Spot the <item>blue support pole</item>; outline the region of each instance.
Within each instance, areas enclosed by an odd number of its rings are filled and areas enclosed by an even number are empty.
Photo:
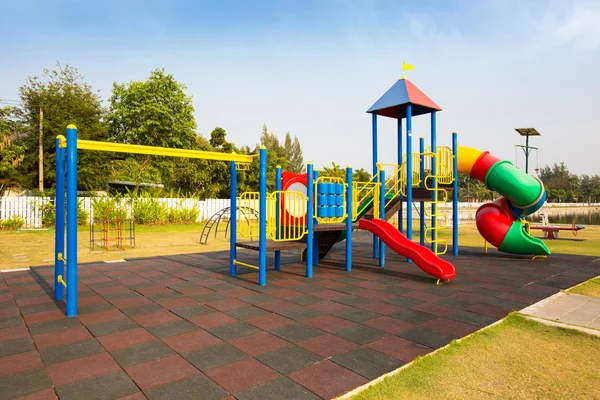
[[[420,161],[420,187],[423,188],[425,179],[425,159],[423,154],[425,151],[424,137],[420,137],[419,141]],[[424,246],[425,242],[425,205],[424,201],[420,201],[420,230],[419,237],[421,246]]]
[[[66,313],[67,317],[73,317],[77,315],[77,295],[78,291],[77,268],[77,170],[77,129],[75,125],[68,125],[66,133],[67,142],[66,157],[66,168],[67,220],[67,262],[66,281],[67,285],[66,290]]]
[[[397,121],[397,140],[398,154],[397,156],[399,169],[398,170],[398,180],[400,179],[402,162],[403,153],[402,146],[402,118],[399,114]],[[402,195],[400,193],[400,208],[398,212],[398,229],[402,234],[403,229],[402,224],[403,226],[402,204],[401,199]]]
[[[307,215],[306,220],[307,234],[306,245],[307,243],[306,256],[306,278],[312,278],[313,274],[313,246],[314,242],[313,221],[313,209],[314,211],[313,194],[314,185],[313,178],[314,177],[313,170],[313,164],[308,162],[307,167]]]
[[[352,189],[353,191],[352,176],[353,172],[351,167],[349,165],[346,170],[346,181],[347,185],[346,194],[346,211],[347,215],[346,222],[346,251],[345,270],[349,272],[352,268],[352,215],[353,211],[352,198]]]
[[[435,192],[437,188],[437,130],[436,111],[433,111],[431,115],[431,151],[436,155],[432,158],[431,167],[432,180],[431,187],[433,189],[432,194],[432,201],[436,201],[437,197]],[[431,239],[432,241],[431,245],[431,249],[435,254],[437,251],[437,233],[436,229],[437,223],[437,206],[435,202],[433,202],[431,211],[432,215],[431,220]]]
[[[452,138],[453,164],[454,177],[453,186],[453,251],[453,255],[458,256],[458,193],[458,165],[457,152],[458,148],[457,139],[457,133],[453,131]]]
[[[65,223],[64,219],[65,207],[65,148],[61,147],[61,141],[67,141],[62,135],[56,138],[56,174],[55,219],[55,265],[54,288],[54,300],[64,300],[64,287],[57,277],[62,276],[63,281],[65,279],[63,255],[65,257],[65,245],[64,247],[65,232],[64,228]]]
[[[234,278],[237,274],[237,268],[235,264],[236,255],[237,229],[237,172],[236,163],[232,161],[230,164],[230,173],[231,177],[230,182],[230,276]]]
[[[412,240],[412,207],[413,209],[412,200],[413,199],[412,192],[412,168],[413,170],[412,161],[412,107],[410,103],[406,107],[406,165],[407,163],[406,172],[407,176],[406,179],[406,193],[407,203],[406,209],[407,213],[406,220],[406,237],[410,240]]]
[[[313,233],[313,266],[318,266],[319,264],[319,241],[318,234],[314,234],[314,231]],[[317,180],[319,176],[319,172],[317,171],[313,171],[314,175],[314,180],[316,181]],[[318,220],[317,222],[315,219],[314,224],[318,224]],[[314,188],[313,190],[313,196],[314,194]]]
[[[373,112],[372,117],[372,137],[373,171],[373,176],[377,176],[378,170],[377,166],[378,160],[378,150],[377,127],[377,114]],[[373,258],[378,258],[378,237],[373,234]]]
[[[385,185],[385,172],[383,168],[379,172],[378,178],[380,183],[380,194],[379,205],[380,209],[379,211],[381,220],[385,220],[385,194],[386,190]],[[383,267],[385,264],[385,245],[383,240],[379,240],[379,267]]]
[[[277,193],[276,198],[276,238],[280,239],[279,238],[279,232],[281,220],[281,195]],[[275,184],[275,191],[282,191],[282,169],[279,165],[276,167]],[[274,269],[278,271],[280,270],[281,262],[281,254],[280,250],[276,250],[274,254]]]
[[[266,286],[266,261],[267,221],[267,203],[266,199],[267,193],[267,156],[265,147],[261,145],[260,152],[259,183],[259,280],[258,284],[261,286]]]

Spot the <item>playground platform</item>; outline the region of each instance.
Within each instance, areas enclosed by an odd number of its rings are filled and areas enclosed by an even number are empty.
[[[304,265],[298,261],[298,250],[282,253],[282,271],[268,270],[266,287],[256,286],[256,271],[239,268],[238,278],[228,277],[229,252],[200,253],[130,260],[119,263],[91,263],[79,265],[79,317],[66,318],[63,308],[52,300],[53,268],[48,266],[0,274],[0,398],[73,399],[284,399],[311,399],[336,397],[437,348],[556,293],[600,274],[600,262],[591,263],[598,257],[555,255],[543,261],[491,252],[485,256],[483,249],[461,248],[461,256],[451,259],[457,270],[456,280],[441,286],[415,266],[388,251],[386,267],[380,269],[371,257],[371,234],[358,232],[355,237],[353,272],[344,272],[344,243],[335,246],[327,259],[314,269],[314,279],[303,278]],[[238,249],[241,261],[255,259],[255,251]]]

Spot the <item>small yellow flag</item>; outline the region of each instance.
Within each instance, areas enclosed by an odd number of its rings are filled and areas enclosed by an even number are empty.
[[[416,67],[412,65],[405,62],[403,62],[403,71],[405,71],[414,70],[415,68]]]

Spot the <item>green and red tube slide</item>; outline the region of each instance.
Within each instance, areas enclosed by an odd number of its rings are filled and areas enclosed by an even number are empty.
[[[476,211],[476,222],[478,230],[485,240],[503,252],[515,254],[532,255],[549,255],[550,251],[542,240],[532,237],[522,223],[521,219],[539,210],[546,201],[546,193],[543,183],[537,178],[524,173],[508,161],[499,159],[488,152],[466,147],[458,146],[458,170],[484,183],[487,188],[495,191],[503,196],[492,202],[483,205]]]

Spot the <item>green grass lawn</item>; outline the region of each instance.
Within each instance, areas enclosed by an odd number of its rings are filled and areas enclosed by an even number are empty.
[[[556,399],[576,398],[585,399],[600,398],[600,338],[571,330],[548,326],[528,320],[515,312],[500,324],[474,334],[431,355],[420,358],[399,373],[386,378],[381,382],[352,397],[353,400],[384,399]]]
[[[224,236],[226,224],[222,223],[219,227],[219,233],[215,239],[214,226],[207,245],[200,245],[199,240],[204,224],[161,225],[157,226],[136,225],[136,248],[114,251],[96,249],[92,251],[89,247],[89,226],[80,226],[78,233],[78,244],[79,258],[80,262],[117,260],[127,258],[189,253],[208,251],[225,250],[229,248],[228,239]],[[7,231],[0,231],[0,269],[20,268],[35,265],[52,264],[54,255],[54,232],[40,231],[24,231],[19,233]],[[562,239],[545,241],[552,252],[600,256],[600,226],[588,226],[574,241],[565,233]],[[484,242],[473,223],[460,224],[459,233],[459,245],[484,247]],[[447,228],[440,230],[440,237],[451,244],[451,230]],[[413,224],[413,240],[418,241],[419,236],[418,221]],[[239,236],[240,241],[245,239]]]
[[[594,278],[572,288],[567,290],[568,293],[577,294],[593,297],[600,298],[600,276],[595,278]]]

